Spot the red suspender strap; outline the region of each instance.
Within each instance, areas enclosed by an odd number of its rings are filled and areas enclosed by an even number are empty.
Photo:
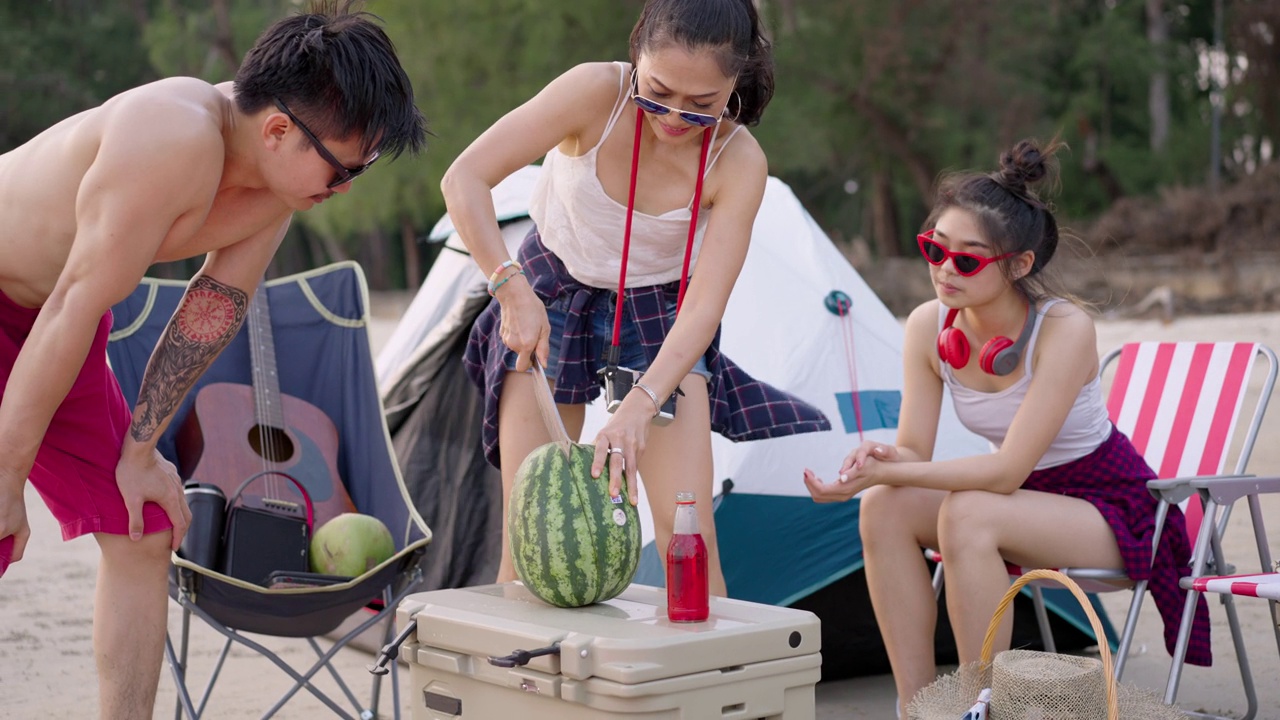
[[[644,111],[637,107],[635,138],[634,138],[626,219],[625,224],[612,342],[612,347],[617,349],[620,343],[621,319],[633,216]],[[711,141],[711,134],[703,129],[702,143],[687,242],[685,251],[677,301],[677,315],[682,304],[687,284],[700,206],[706,162]],[[610,361],[615,363],[616,351],[610,353]]]
[[[637,107],[628,199],[627,214],[625,222],[624,237],[620,268],[620,273],[615,312],[615,318],[612,341],[612,346],[616,348],[620,345],[621,313],[625,291],[625,281],[629,252],[629,246],[633,217],[643,119],[643,110]]]
[[[699,166],[697,175],[687,243],[684,258],[677,301],[677,316],[683,301],[690,269],[692,250],[694,243],[703,186],[703,179],[711,138],[711,133],[704,129],[703,134]]]

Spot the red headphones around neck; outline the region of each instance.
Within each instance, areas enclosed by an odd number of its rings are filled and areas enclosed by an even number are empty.
[[[1016,368],[1022,353],[1029,341],[1034,325],[1032,318],[1035,307],[1034,303],[1028,303],[1026,316],[1021,332],[1015,342],[1004,336],[996,336],[984,344],[979,354],[979,363],[982,370],[988,374],[1002,376],[1012,373]],[[970,355],[970,345],[968,339],[960,329],[952,326],[960,309],[953,308],[948,310],[943,327],[937,338],[937,350],[941,360],[955,368],[962,368],[967,365]]]

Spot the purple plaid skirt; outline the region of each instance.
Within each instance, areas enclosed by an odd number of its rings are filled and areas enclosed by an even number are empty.
[[[588,349],[593,317],[602,312],[613,318],[616,292],[584,285],[572,277],[558,257],[543,245],[536,227],[529,232],[517,255],[536,294],[547,304],[559,299],[567,309],[555,385],[555,401],[573,405],[589,402],[600,394],[596,371],[605,364],[603,358],[592,356]],[[753,378],[718,351],[719,330],[703,357],[711,376],[708,381],[711,429],[736,442],[830,430],[830,422],[819,409],[792,395]],[[493,300],[474,322],[463,359],[469,377],[485,395],[483,442],[487,460],[499,467],[498,428],[498,404],[511,353],[499,336],[501,306]],[[675,319],[673,310],[678,293],[678,282],[662,285],[627,289],[623,306],[623,322],[633,324],[649,363],[654,360]]]
[[[1185,600],[1185,591],[1180,588],[1179,579],[1190,574],[1191,549],[1184,516],[1177,506],[1171,507],[1164,525],[1159,549],[1152,563],[1152,551],[1157,500],[1147,491],[1146,482],[1157,477],[1123,433],[1113,427],[1110,437],[1089,455],[1061,465],[1032,472],[1022,486],[1023,489],[1054,493],[1086,500],[1096,506],[1115,534],[1128,577],[1134,580],[1148,580],[1151,595],[1164,623],[1164,638],[1168,653],[1173,653]],[[1187,663],[1206,666],[1211,664],[1210,627],[1206,602],[1202,595],[1198,602],[1186,657]]]

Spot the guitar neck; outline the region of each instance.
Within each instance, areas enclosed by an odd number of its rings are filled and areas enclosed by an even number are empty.
[[[266,287],[265,282],[260,282],[252,301],[249,313],[249,330],[252,373],[255,401],[255,418],[260,425],[276,428],[284,428],[283,410]]]

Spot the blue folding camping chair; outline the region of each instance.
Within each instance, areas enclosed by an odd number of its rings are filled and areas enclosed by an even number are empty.
[[[308,486],[309,497],[344,490],[356,512],[376,517],[392,532],[395,555],[355,577],[316,577],[306,572],[255,581],[203,567],[175,552],[171,563],[170,594],[183,610],[177,646],[166,636],[166,652],[178,693],[177,717],[202,715],[233,642],[262,654],[293,679],[293,684],[262,717],[274,716],[299,690],[305,689],[341,718],[376,718],[381,676],[374,674],[369,702],[360,702],[329,661],[367,629],[384,622],[384,643],[392,638],[397,603],[417,586],[431,533],[408,497],[392,448],[377,387],[368,332],[368,290],[360,266],[348,261],[266,282],[259,289],[250,312],[259,311],[257,323],[249,322],[190,391],[159,443],[160,452],[189,474],[192,469],[191,438],[198,440],[200,461],[223,461],[230,452],[214,443],[215,434],[229,429],[231,437],[243,439],[245,422],[255,429],[247,434],[262,438],[262,428],[277,424],[280,435],[300,457],[310,455],[313,467],[323,455],[340,485],[318,492]],[[127,400],[135,402],[148,359],[185,291],[186,282],[146,278],[132,294],[116,306],[107,355]],[[194,700],[186,682],[190,615],[197,616],[227,638],[201,697]],[[331,421],[337,438],[314,437],[295,428],[292,420],[264,412],[262,398],[264,382],[283,395],[285,411],[299,402]],[[310,667],[299,671],[246,633],[306,639],[318,657]],[[248,421],[223,415],[201,416],[200,401],[212,396],[252,398],[258,404]],[[312,677],[326,668],[356,711],[354,716],[312,683]],[[362,619],[324,651],[314,638],[332,633],[352,615]],[[391,663],[392,691],[396,718],[401,708],[396,663]],[[274,372],[262,372],[264,341],[275,356]],[[286,455],[267,457],[273,467]],[[337,445],[326,451],[320,448],[328,439]]]

